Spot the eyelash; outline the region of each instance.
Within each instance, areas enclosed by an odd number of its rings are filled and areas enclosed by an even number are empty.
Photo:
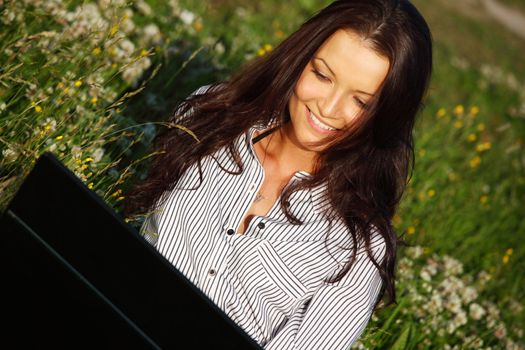
[[[319,80],[324,81],[330,81],[327,77],[322,74],[317,70],[316,69],[312,69],[312,71],[316,76]],[[354,99],[358,104],[361,108],[365,109],[368,108],[368,105],[359,99],[358,98],[354,98]]]
[[[318,78],[322,81],[330,81],[327,77],[322,74],[317,70],[316,69],[312,69],[312,71],[317,77]]]

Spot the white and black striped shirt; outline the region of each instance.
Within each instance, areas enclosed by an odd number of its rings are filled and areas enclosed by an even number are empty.
[[[205,157],[202,163],[203,181],[200,187],[197,165],[192,166],[181,178],[173,191],[167,191],[162,197],[166,199],[144,223],[141,231],[157,250],[209,297],[221,309],[263,347],[270,350],[301,349],[331,350],[348,349],[360,336],[368,323],[382,283],[379,273],[366,254],[362,245],[358,246],[358,255],[351,269],[340,282],[329,284],[323,280],[336,275],[350,256],[351,238],[342,220],[329,222],[322,212],[328,203],[322,196],[326,186],[295,192],[290,199],[290,207],[293,213],[303,221],[303,225],[293,225],[288,222],[277,200],[266,216],[254,216],[243,234],[235,233],[264,180],[264,171],[253,148],[252,138],[254,131],[268,128],[259,124],[234,140],[246,169],[239,175],[232,175],[219,168],[218,161],[227,169],[238,170],[226,149],[219,150],[212,156]],[[384,239],[377,232],[372,238],[372,252],[380,264],[385,254]],[[301,170],[291,178],[289,183],[311,175]]]

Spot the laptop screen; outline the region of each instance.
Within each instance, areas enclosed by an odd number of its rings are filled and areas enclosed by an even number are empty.
[[[188,343],[194,348],[262,349],[254,341],[195,286],[159,253],[130,225],[91,190],[51,153],[47,152],[40,157],[0,219],[0,245],[3,251],[0,255],[0,263],[8,296],[4,299],[3,315],[10,325],[6,333],[17,339],[18,343],[37,341],[39,345],[45,345],[47,339],[50,345],[74,345],[66,340],[70,338],[85,345],[114,344],[120,348],[126,343],[134,348],[176,348]],[[30,334],[37,334],[39,338],[31,338]]]

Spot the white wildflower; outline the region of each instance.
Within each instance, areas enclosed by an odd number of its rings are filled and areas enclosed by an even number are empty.
[[[172,11],[171,11],[172,16],[177,17],[178,17],[179,14],[181,10],[179,4],[178,0],[169,0],[169,5]]]
[[[425,271],[427,270],[423,268],[420,273],[420,277],[425,281],[429,281],[431,280],[431,276],[428,271]]]
[[[456,313],[457,314],[461,312],[462,310],[462,305],[460,297],[455,293],[452,293],[446,300],[444,303],[444,307],[452,312]]]
[[[151,66],[151,60],[147,57],[143,57],[126,67],[122,73],[122,77],[127,83],[134,84],[137,80],[143,73],[147,69]]]
[[[195,17],[196,17],[194,13],[185,9],[181,11],[179,17],[182,21],[183,23],[187,25],[191,25],[195,19]]]
[[[107,30],[109,24],[102,16],[97,5],[92,3],[84,3],[76,8],[74,12],[68,12],[64,18],[71,24],[64,31],[66,37],[77,38],[92,32]]]
[[[92,157],[95,163],[98,163],[102,158],[104,154],[104,149],[102,148],[96,148],[92,153],[91,157]]]
[[[420,246],[415,246],[413,247],[408,247],[406,250],[406,252],[407,256],[413,259],[416,259],[420,257],[423,253],[423,248]]]
[[[215,52],[219,55],[220,55],[224,54],[225,50],[224,44],[221,42],[217,42],[214,47]]]
[[[161,40],[162,36],[160,31],[157,25],[155,24],[147,24],[143,29],[143,36],[144,40],[148,43],[158,44]]]
[[[9,163],[13,161],[17,158],[18,154],[18,153],[9,146],[8,148],[3,150],[2,153],[3,158],[6,163]]]
[[[476,303],[472,303],[469,307],[469,314],[471,318],[475,320],[479,320],[484,316],[486,312],[484,308],[478,304]]]
[[[143,0],[137,0],[136,4],[135,4],[137,8],[139,11],[140,12],[145,15],[148,16],[152,14],[152,10],[150,6]]]
[[[132,55],[135,50],[135,46],[134,43],[127,39],[123,39],[125,40],[121,40],[119,44],[119,47],[122,51],[122,55],[123,53],[124,57],[128,57]]]
[[[504,324],[502,323],[500,323],[494,332],[494,336],[499,339],[503,339],[507,334],[506,328]]]
[[[431,297],[430,300],[426,306],[426,307],[431,314],[436,314],[442,311],[443,309],[443,300],[440,294],[436,292],[434,292]]]
[[[443,260],[445,272],[446,275],[457,275],[462,273],[463,271],[463,265],[457,260],[447,255],[445,255],[444,257],[443,255]]]
[[[478,296],[478,294],[475,288],[468,286],[460,290],[460,294],[465,304],[467,304],[471,302],[477,298]]]
[[[72,148],[71,146],[71,154],[73,158],[81,158],[82,154],[82,151],[80,146],[76,145],[75,144]]]
[[[133,12],[130,8],[126,8],[124,11],[124,17],[120,24],[119,28],[125,33],[128,34],[132,33],[135,29],[135,24],[132,19],[133,13]]]
[[[56,127],[57,123],[55,119],[48,117],[43,124],[45,128],[49,127],[49,131],[52,132],[56,131]]]
[[[467,315],[465,311],[461,309],[456,315],[453,320],[453,321],[458,327],[466,324],[467,322]]]

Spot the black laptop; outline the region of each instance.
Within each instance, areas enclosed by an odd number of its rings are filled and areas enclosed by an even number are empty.
[[[51,153],[47,152],[40,157],[0,219],[0,256],[2,343],[12,344],[14,349],[51,348],[61,349],[263,349],[162,256],[130,225],[91,190]]]

